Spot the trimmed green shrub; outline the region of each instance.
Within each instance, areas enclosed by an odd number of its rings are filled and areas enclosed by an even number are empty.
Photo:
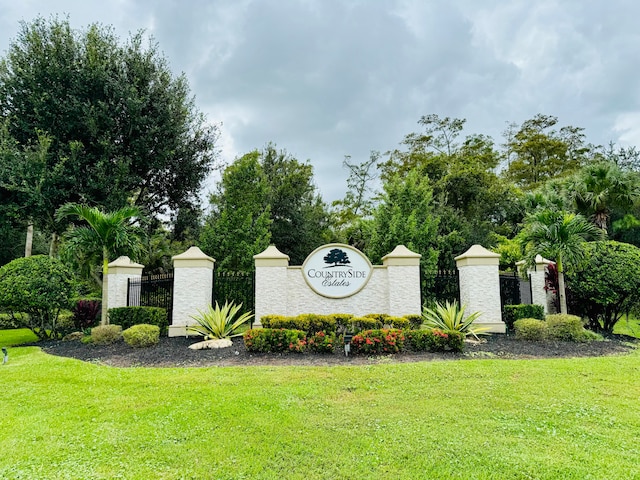
[[[336,332],[336,319],[331,315],[303,314],[296,317],[299,319],[308,321],[308,326],[306,332],[310,334],[316,333],[321,331],[328,332]]]
[[[101,301],[94,299],[79,299],[76,303],[75,307],[73,310],[73,321],[75,329],[79,331],[84,331],[97,325],[100,321],[101,307]]]
[[[371,354],[396,353],[401,351],[403,347],[405,338],[403,330],[393,329],[376,329],[374,330],[365,330],[354,336],[351,341],[351,346],[354,353]]]
[[[288,352],[303,352],[306,346],[306,336],[304,331],[291,329],[281,329],[263,328],[261,329],[252,329],[245,331],[243,336],[245,345],[248,351],[253,352],[267,353]]]
[[[67,267],[58,260],[42,255],[15,259],[0,268],[0,310],[10,314],[27,313],[25,326],[33,331],[40,339],[55,338],[59,337],[57,321],[60,310],[70,307],[70,299],[77,295],[76,286]]]
[[[276,324],[280,324],[285,321],[288,317],[281,315],[263,315],[260,320],[263,328],[281,328],[281,327],[273,327],[274,321]]]
[[[317,353],[333,353],[335,348],[336,340],[336,334],[333,332],[328,332],[320,331],[307,336],[307,345],[310,351]]]
[[[544,340],[547,335],[547,324],[542,320],[530,318],[525,318],[514,321],[514,327],[517,338],[522,340],[539,341]]]
[[[331,315],[334,320],[335,320],[336,324],[336,332],[343,333],[348,330],[348,326],[350,321],[354,316],[353,314],[336,313]]]
[[[584,329],[583,327],[582,320],[578,316],[566,314],[554,314],[546,316],[547,332],[548,338],[567,341],[576,341],[581,335]]]
[[[545,320],[544,313],[544,308],[542,305],[528,304],[518,304],[514,305],[505,305],[503,311],[503,320],[508,330],[512,331],[514,327],[514,322],[523,318],[532,318],[541,320]]]
[[[407,318],[402,317],[398,317],[388,316],[384,321],[384,327],[387,328],[401,329],[404,330],[409,329],[411,324]]]
[[[369,313],[364,315],[364,317],[368,318],[372,318],[378,321],[380,325],[384,325],[387,321],[387,319],[391,316],[385,313]]]
[[[409,321],[410,325],[409,329],[415,330],[419,330],[423,322],[423,318],[422,315],[418,314],[413,314],[411,315],[405,315],[404,318],[405,318]]]
[[[107,345],[118,342],[122,339],[122,327],[119,325],[112,324],[108,325],[102,325],[91,329],[91,342],[97,345]]]
[[[347,324],[347,331],[352,333],[356,333],[367,330],[381,329],[383,325],[377,318],[367,317],[352,317]]]
[[[125,342],[129,345],[136,348],[149,347],[159,343],[160,329],[157,325],[141,324],[137,324],[123,331],[122,332],[122,336]]]
[[[108,310],[109,320],[110,323],[120,325],[124,329],[128,329],[134,325],[143,324],[155,325],[160,327],[160,335],[165,336],[168,330],[168,325],[166,309],[158,307],[123,307],[113,308]]]
[[[463,352],[465,336],[463,333],[454,331],[444,332],[439,329],[423,329],[421,330],[412,330],[407,333],[407,337],[410,348],[415,351],[442,352],[450,351],[453,352]]]

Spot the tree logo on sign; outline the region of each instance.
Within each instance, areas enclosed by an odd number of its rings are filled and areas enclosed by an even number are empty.
[[[351,262],[348,257],[347,253],[343,249],[335,248],[330,250],[328,254],[323,258],[324,262],[329,265],[323,268],[332,268],[340,266],[346,266],[350,268],[352,267],[349,265]]]

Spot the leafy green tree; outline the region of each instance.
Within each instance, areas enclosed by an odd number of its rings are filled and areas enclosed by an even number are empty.
[[[268,247],[271,237],[270,227],[271,225],[268,181],[260,162],[260,153],[255,151],[244,155],[225,169],[217,192],[211,196],[210,201],[212,210],[205,223],[198,244],[202,251],[217,259],[217,269],[232,271],[253,271],[253,256]]]
[[[61,309],[71,307],[71,300],[76,294],[76,286],[70,273],[60,261],[46,256],[38,255],[14,260],[0,268],[0,308],[23,319],[27,327],[31,329],[40,339],[57,338],[58,334],[57,320]],[[21,314],[27,314],[26,321]]]
[[[567,306],[564,273],[566,264],[576,266],[584,256],[584,247],[586,242],[593,239],[598,240],[604,237],[604,232],[599,228],[580,215],[558,210],[539,210],[529,215],[526,220],[522,238],[529,261],[533,261],[536,255],[540,255],[556,262],[558,276],[560,305],[561,313],[567,313]]]
[[[576,210],[591,219],[597,226],[606,231],[610,229],[612,212],[617,209],[627,213],[640,197],[640,178],[636,172],[624,172],[614,162],[599,162],[594,164],[587,165],[568,181],[567,191],[569,198],[574,201]]]
[[[75,204],[65,204],[58,210],[57,215],[59,219],[70,217],[86,222],[87,225],[73,227],[66,234],[67,248],[85,262],[95,262],[97,258],[101,258],[103,279],[107,278],[109,262],[121,255],[127,255],[134,259],[138,258],[142,251],[143,242],[140,229],[133,222],[141,217],[140,210],[136,207],[128,206],[112,212],[104,212],[98,208]],[[102,281],[102,313],[101,320],[102,324],[107,324],[107,281]]]
[[[374,263],[380,263],[383,256],[389,253],[398,245],[402,244],[411,250],[422,255],[420,262],[423,288],[430,288],[437,269],[438,250],[437,245],[438,218],[434,213],[432,191],[428,179],[420,175],[416,169],[404,177],[398,176],[385,184],[381,202],[375,210],[372,219],[369,224],[371,238],[365,252]]]
[[[439,267],[443,269],[455,268],[453,258],[476,243],[491,246],[494,233],[512,237],[523,215],[519,199],[522,193],[495,173],[501,158],[491,138],[481,135],[470,135],[460,140],[465,120],[429,115],[421,118],[420,123],[424,132],[408,134],[402,144],[404,148],[389,152],[387,161],[379,163],[382,181],[387,181],[397,175],[403,176],[414,170],[427,179],[432,190],[434,213],[439,219],[438,232]]]
[[[611,334],[617,321],[640,303],[640,249],[632,245],[611,241],[591,242],[585,246],[585,259],[578,267],[568,274],[568,286],[571,292],[571,302],[575,312],[589,319],[589,328],[595,331],[603,331]]]
[[[292,264],[301,264],[314,249],[332,239],[327,207],[313,182],[313,166],[306,162],[302,163],[284,150],[278,150],[270,143],[260,154],[262,166],[269,186],[268,197],[272,222],[270,229],[271,233],[271,242],[281,251],[289,255]]]
[[[195,107],[184,75],[175,78],[155,42],[148,42],[140,32],[122,44],[111,29],[94,24],[82,31],[73,31],[68,20],[36,18],[32,23],[23,23],[20,32],[0,64],[0,117],[8,122],[8,132],[23,149],[37,144],[39,136],[46,135],[50,140],[44,171],[56,173],[45,178],[43,194],[47,204],[34,220],[37,228],[46,228],[45,219],[53,219],[57,207],[69,202],[99,205],[108,210],[116,210],[132,201],[152,216],[194,207],[198,200],[197,194],[216,157],[214,146],[218,127],[209,125]]]
[[[558,121],[557,117],[546,115],[538,114],[531,119],[524,121],[520,127],[512,126],[513,129],[518,128],[516,132],[508,131],[506,135],[506,150],[505,155],[508,159],[508,164],[504,175],[518,186],[524,189],[530,190],[538,187],[547,180],[574,172],[585,162],[591,151],[591,147],[585,144],[585,136],[582,128],[568,126],[555,130]]]

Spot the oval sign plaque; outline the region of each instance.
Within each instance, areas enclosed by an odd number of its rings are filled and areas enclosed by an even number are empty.
[[[343,298],[356,294],[366,285],[371,275],[373,268],[368,258],[361,252],[355,248],[345,244],[330,244],[319,247],[307,257],[302,266],[302,272],[305,280],[311,289],[320,295],[330,298]]]

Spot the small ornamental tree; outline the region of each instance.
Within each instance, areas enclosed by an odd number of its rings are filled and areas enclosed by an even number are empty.
[[[572,308],[574,312],[589,320],[588,328],[595,331],[601,331],[611,333],[617,321],[627,312],[640,303],[640,248],[628,244],[612,241],[603,241],[585,244],[585,260],[568,276],[568,285],[571,292]]]
[[[16,259],[0,268],[0,308],[13,314],[24,313],[28,315],[26,326],[32,330],[40,339],[58,338],[57,321],[61,309],[70,307],[70,299],[77,295],[75,283],[66,267],[58,260],[42,255]]]

